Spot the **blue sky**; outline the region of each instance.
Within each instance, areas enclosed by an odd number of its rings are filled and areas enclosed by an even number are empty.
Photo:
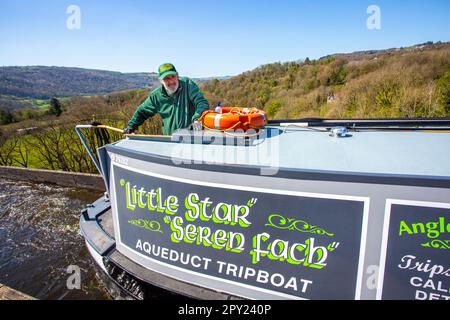
[[[428,41],[450,41],[450,0],[440,0],[338,1],[326,0],[305,1],[297,0],[194,0],[148,1],[92,0],[0,0],[0,65],[42,65],[69,66],[129,72],[154,72],[162,62],[173,62],[181,74],[192,77],[235,75],[267,63],[298,60],[306,57],[315,58],[334,53],[407,46]],[[370,30],[365,26],[369,15],[366,11],[369,5],[378,5],[381,11],[381,30]],[[81,29],[69,30],[65,24],[70,15],[65,12],[69,5],[78,5],[81,11]]]

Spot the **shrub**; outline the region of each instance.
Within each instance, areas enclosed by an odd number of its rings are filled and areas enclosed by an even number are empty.
[[[273,100],[267,104],[265,110],[269,118],[275,118],[276,115],[280,109],[281,109],[282,105],[281,101],[277,100]]]

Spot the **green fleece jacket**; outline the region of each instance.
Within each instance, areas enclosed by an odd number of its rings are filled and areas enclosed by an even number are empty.
[[[137,109],[128,124],[128,128],[135,130],[146,120],[158,113],[163,118],[163,131],[164,135],[170,135],[176,130],[180,128],[187,128],[193,122],[199,118],[204,111],[209,109],[209,103],[204,97],[196,83],[192,80],[186,77],[179,77],[179,86],[176,92],[172,95],[168,95],[164,87],[161,86],[151,92],[148,97]]]

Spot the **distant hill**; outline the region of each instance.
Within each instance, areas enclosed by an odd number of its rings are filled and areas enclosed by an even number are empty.
[[[279,62],[268,64],[232,77],[195,78],[211,106],[220,101],[223,105],[255,107],[265,110],[270,119],[287,119],[307,117],[338,118],[439,117],[450,117],[450,43],[435,43],[429,42],[408,47],[333,54],[317,59],[305,59],[283,63]],[[12,116],[15,122],[35,117],[40,114],[31,112],[29,108],[40,111],[48,109],[48,98],[55,96],[93,96],[84,98],[62,99],[66,111],[75,109],[79,118],[84,114],[88,118],[101,109],[108,116],[114,111],[121,111],[129,119],[137,106],[146,98],[148,90],[142,90],[159,84],[156,73],[125,74],[116,72],[70,68],[44,67],[2,67],[0,71],[0,114],[2,107],[17,111]],[[107,92],[121,92],[105,96]]]
[[[9,107],[15,109],[27,105],[20,102],[20,99],[48,99],[52,97],[58,97],[96,95],[105,94],[113,92],[147,88],[152,87],[158,83],[157,75],[153,73],[124,73],[108,71],[77,68],[61,67],[33,66],[27,66],[23,67],[0,67],[0,103],[5,104],[10,103]]]
[[[233,76],[221,76],[217,77],[213,77],[195,78],[191,78],[198,83],[202,83],[213,80],[227,80],[233,78]]]
[[[202,83],[201,87],[210,104],[214,105],[219,101],[224,105],[255,107],[265,110],[271,119],[287,119],[307,117],[338,118],[437,117],[450,117],[450,43],[439,43],[429,42],[408,47],[333,54],[315,60],[306,58],[298,61],[268,64],[225,80],[216,79]]]
[[[0,67],[0,109],[5,109],[14,110],[26,108],[39,107],[44,103],[40,100],[47,100],[53,97],[89,96],[106,94],[121,91],[126,91],[138,89],[150,89],[159,85],[158,75],[155,73],[124,73],[109,71],[78,68],[62,67],[36,66],[13,66],[11,67]],[[195,78],[195,82],[202,83],[214,79],[224,80],[232,77],[226,76],[224,77]]]
[[[393,48],[377,50],[371,50],[359,51],[348,53],[337,53],[325,56],[318,59],[319,60],[323,60],[331,58],[335,58],[346,59],[350,61],[358,61],[376,59],[380,57],[384,57],[401,53],[402,54],[410,52],[421,52],[419,51],[438,49],[447,46],[450,42],[435,42],[429,41],[429,42],[418,44],[411,46],[407,47]]]

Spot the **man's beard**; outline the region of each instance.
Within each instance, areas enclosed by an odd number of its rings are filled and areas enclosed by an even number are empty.
[[[170,95],[174,94],[177,90],[179,86],[179,82],[176,83],[176,84],[171,87],[167,86],[164,84],[163,84],[165,89],[169,95]]]

